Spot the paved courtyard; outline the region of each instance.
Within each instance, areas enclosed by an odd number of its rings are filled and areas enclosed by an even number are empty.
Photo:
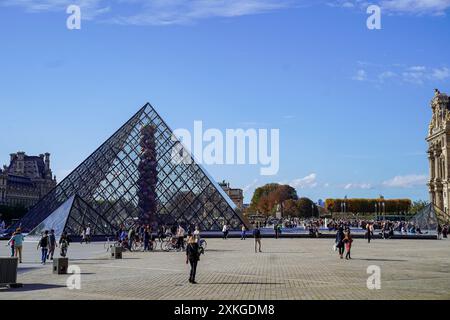
[[[125,253],[123,260],[110,260],[102,243],[87,245],[72,244],[69,251],[70,263],[81,267],[81,290],[69,290],[66,286],[67,275],[53,275],[50,264],[42,267],[39,263],[39,253],[36,249],[36,243],[26,243],[24,264],[20,266],[18,281],[24,284],[22,289],[0,290],[0,299],[190,299],[194,300],[213,299],[236,300],[284,299],[450,299],[450,240],[378,240],[369,245],[363,240],[355,239],[351,261],[340,260],[332,249],[333,241],[329,239],[263,239],[263,254],[254,254],[252,238],[245,241],[231,239],[226,241],[219,239],[209,239],[207,252],[200,262],[198,270],[198,286],[187,283],[188,273],[184,254],[175,252]],[[369,290],[366,285],[368,277],[367,268],[372,265],[381,267],[381,290]],[[0,256],[7,256],[9,251],[4,242],[0,242]]]

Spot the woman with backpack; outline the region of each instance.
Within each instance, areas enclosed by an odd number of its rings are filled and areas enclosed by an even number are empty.
[[[40,247],[41,249],[41,264],[45,265],[47,258],[48,253],[49,243],[48,231],[46,230],[42,236],[38,243],[37,249],[38,251]]]

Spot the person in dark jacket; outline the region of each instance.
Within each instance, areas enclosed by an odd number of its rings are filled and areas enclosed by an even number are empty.
[[[198,284],[195,280],[197,267],[198,262],[200,259],[199,245],[198,244],[193,236],[188,237],[188,243],[186,247],[186,264],[190,264],[191,267],[190,274],[189,282],[193,284]]]
[[[338,249],[339,254],[341,259],[343,259],[344,250],[345,248],[344,243],[344,239],[345,235],[344,234],[343,228],[344,227],[340,226],[337,232],[335,242],[336,242],[336,246]]]

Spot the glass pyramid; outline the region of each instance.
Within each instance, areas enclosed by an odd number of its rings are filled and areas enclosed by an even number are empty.
[[[435,210],[436,210],[436,208],[433,204],[429,204],[410,220],[409,222],[413,224],[417,227],[420,227],[420,229],[425,230],[433,231],[437,230],[439,220]]]
[[[224,222],[232,229],[238,230],[242,224],[248,225],[234,204],[221,188],[195,160],[183,145],[174,136],[171,130],[150,104],[146,104],[126,123],[28,212],[20,222],[23,231],[32,230],[54,214],[60,215],[58,208],[68,206],[68,201],[73,198],[64,230],[72,234],[79,234],[82,227],[90,224],[95,235],[112,235],[121,227],[129,227],[137,223],[143,214],[139,199],[143,195],[140,191],[140,177],[142,173],[139,166],[142,161],[142,129],[151,125],[153,129],[156,175],[154,193],[156,197],[154,218],[151,223],[155,225],[168,225],[177,224],[199,226],[202,231],[220,231]],[[181,155],[186,161],[173,161],[174,150]]]

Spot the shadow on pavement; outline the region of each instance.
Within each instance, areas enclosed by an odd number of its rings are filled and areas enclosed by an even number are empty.
[[[378,259],[372,258],[374,259],[366,258],[353,258],[350,260],[363,261],[369,261],[390,262],[408,262],[408,260],[389,259]]]
[[[64,288],[67,286],[62,285],[44,284],[38,283],[34,283],[36,284],[23,284],[23,287],[21,288],[9,289],[10,291],[19,292],[25,292],[41,290],[53,289],[60,288]]]
[[[267,282],[250,282],[247,281],[243,282],[222,282],[204,283],[200,283],[200,282],[197,284],[206,285],[234,285],[238,284],[243,285],[282,285],[285,283]]]

